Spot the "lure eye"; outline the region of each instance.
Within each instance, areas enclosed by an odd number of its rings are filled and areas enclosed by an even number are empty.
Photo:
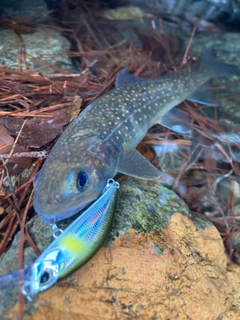
[[[41,284],[45,284],[49,282],[51,279],[51,273],[49,271],[45,271],[41,276],[40,281]]]
[[[83,172],[85,171],[81,171],[78,173],[77,180],[77,188],[80,192],[83,191],[86,186],[88,181],[88,177],[87,173]]]

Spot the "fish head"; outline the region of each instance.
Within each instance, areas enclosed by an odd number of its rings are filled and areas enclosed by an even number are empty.
[[[60,139],[54,147],[49,155],[42,168],[34,180],[34,188],[35,192],[34,199],[34,207],[37,213],[42,216],[46,222],[51,223],[70,217],[81,210],[97,198],[101,193],[106,185],[108,179],[115,175],[116,171],[119,154],[119,149],[114,143],[102,140],[96,137],[83,137],[78,144],[72,142],[72,140]]]

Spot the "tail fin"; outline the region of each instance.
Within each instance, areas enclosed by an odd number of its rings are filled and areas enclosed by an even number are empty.
[[[201,66],[205,66],[206,68],[206,65],[212,68],[216,76],[233,75],[240,76],[240,69],[232,65],[227,64],[222,61],[217,60],[217,58],[206,48],[203,49],[202,59],[200,67],[201,69]]]
[[[232,65],[230,65],[216,59],[208,49],[204,48],[202,52],[202,60],[199,69],[203,71],[207,71],[207,74],[209,74],[212,76],[208,78],[219,76],[232,75],[240,76],[240,69]],[[219,105],[219,100],[217,96],[216,91],[208,89],[208,81],[206,83],[197,88],[191,95],[188,99],[189,100],[197,102],[208,105],[215,106]]]

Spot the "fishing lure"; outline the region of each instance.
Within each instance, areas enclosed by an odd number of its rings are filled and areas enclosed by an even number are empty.
[[[0,277],[0,286],[1,284],[1,279],[6,282],[11,278],[16,280],[16,277],[20,278],[21,273],[23,278],[22,292],[30,302],[32,300],[32,296],[37,293],[45,290],[51,287],[59,280],[65,277],[84,264],[94,255],[101,246],[106,238],[112,222],[115,210],[117,193],[119,185],[115,180],[109,179],[103,193],[99,199],[92,205],[70,225],[63,231],[57,228],[53,224],[53,234],[55,239],[43,252],[32,265],[30,268]]]

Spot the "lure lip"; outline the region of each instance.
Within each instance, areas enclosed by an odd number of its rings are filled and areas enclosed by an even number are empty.
[[[0,278],[0,287],[1,289],[5,287],[7,287],[12,284],[15,283],[22,281],[25,281],[26,279],[30,279],[31,275],[32,269],[30,266],[29,268],[17,270],[9,273],[5,275],[1,275]]]

